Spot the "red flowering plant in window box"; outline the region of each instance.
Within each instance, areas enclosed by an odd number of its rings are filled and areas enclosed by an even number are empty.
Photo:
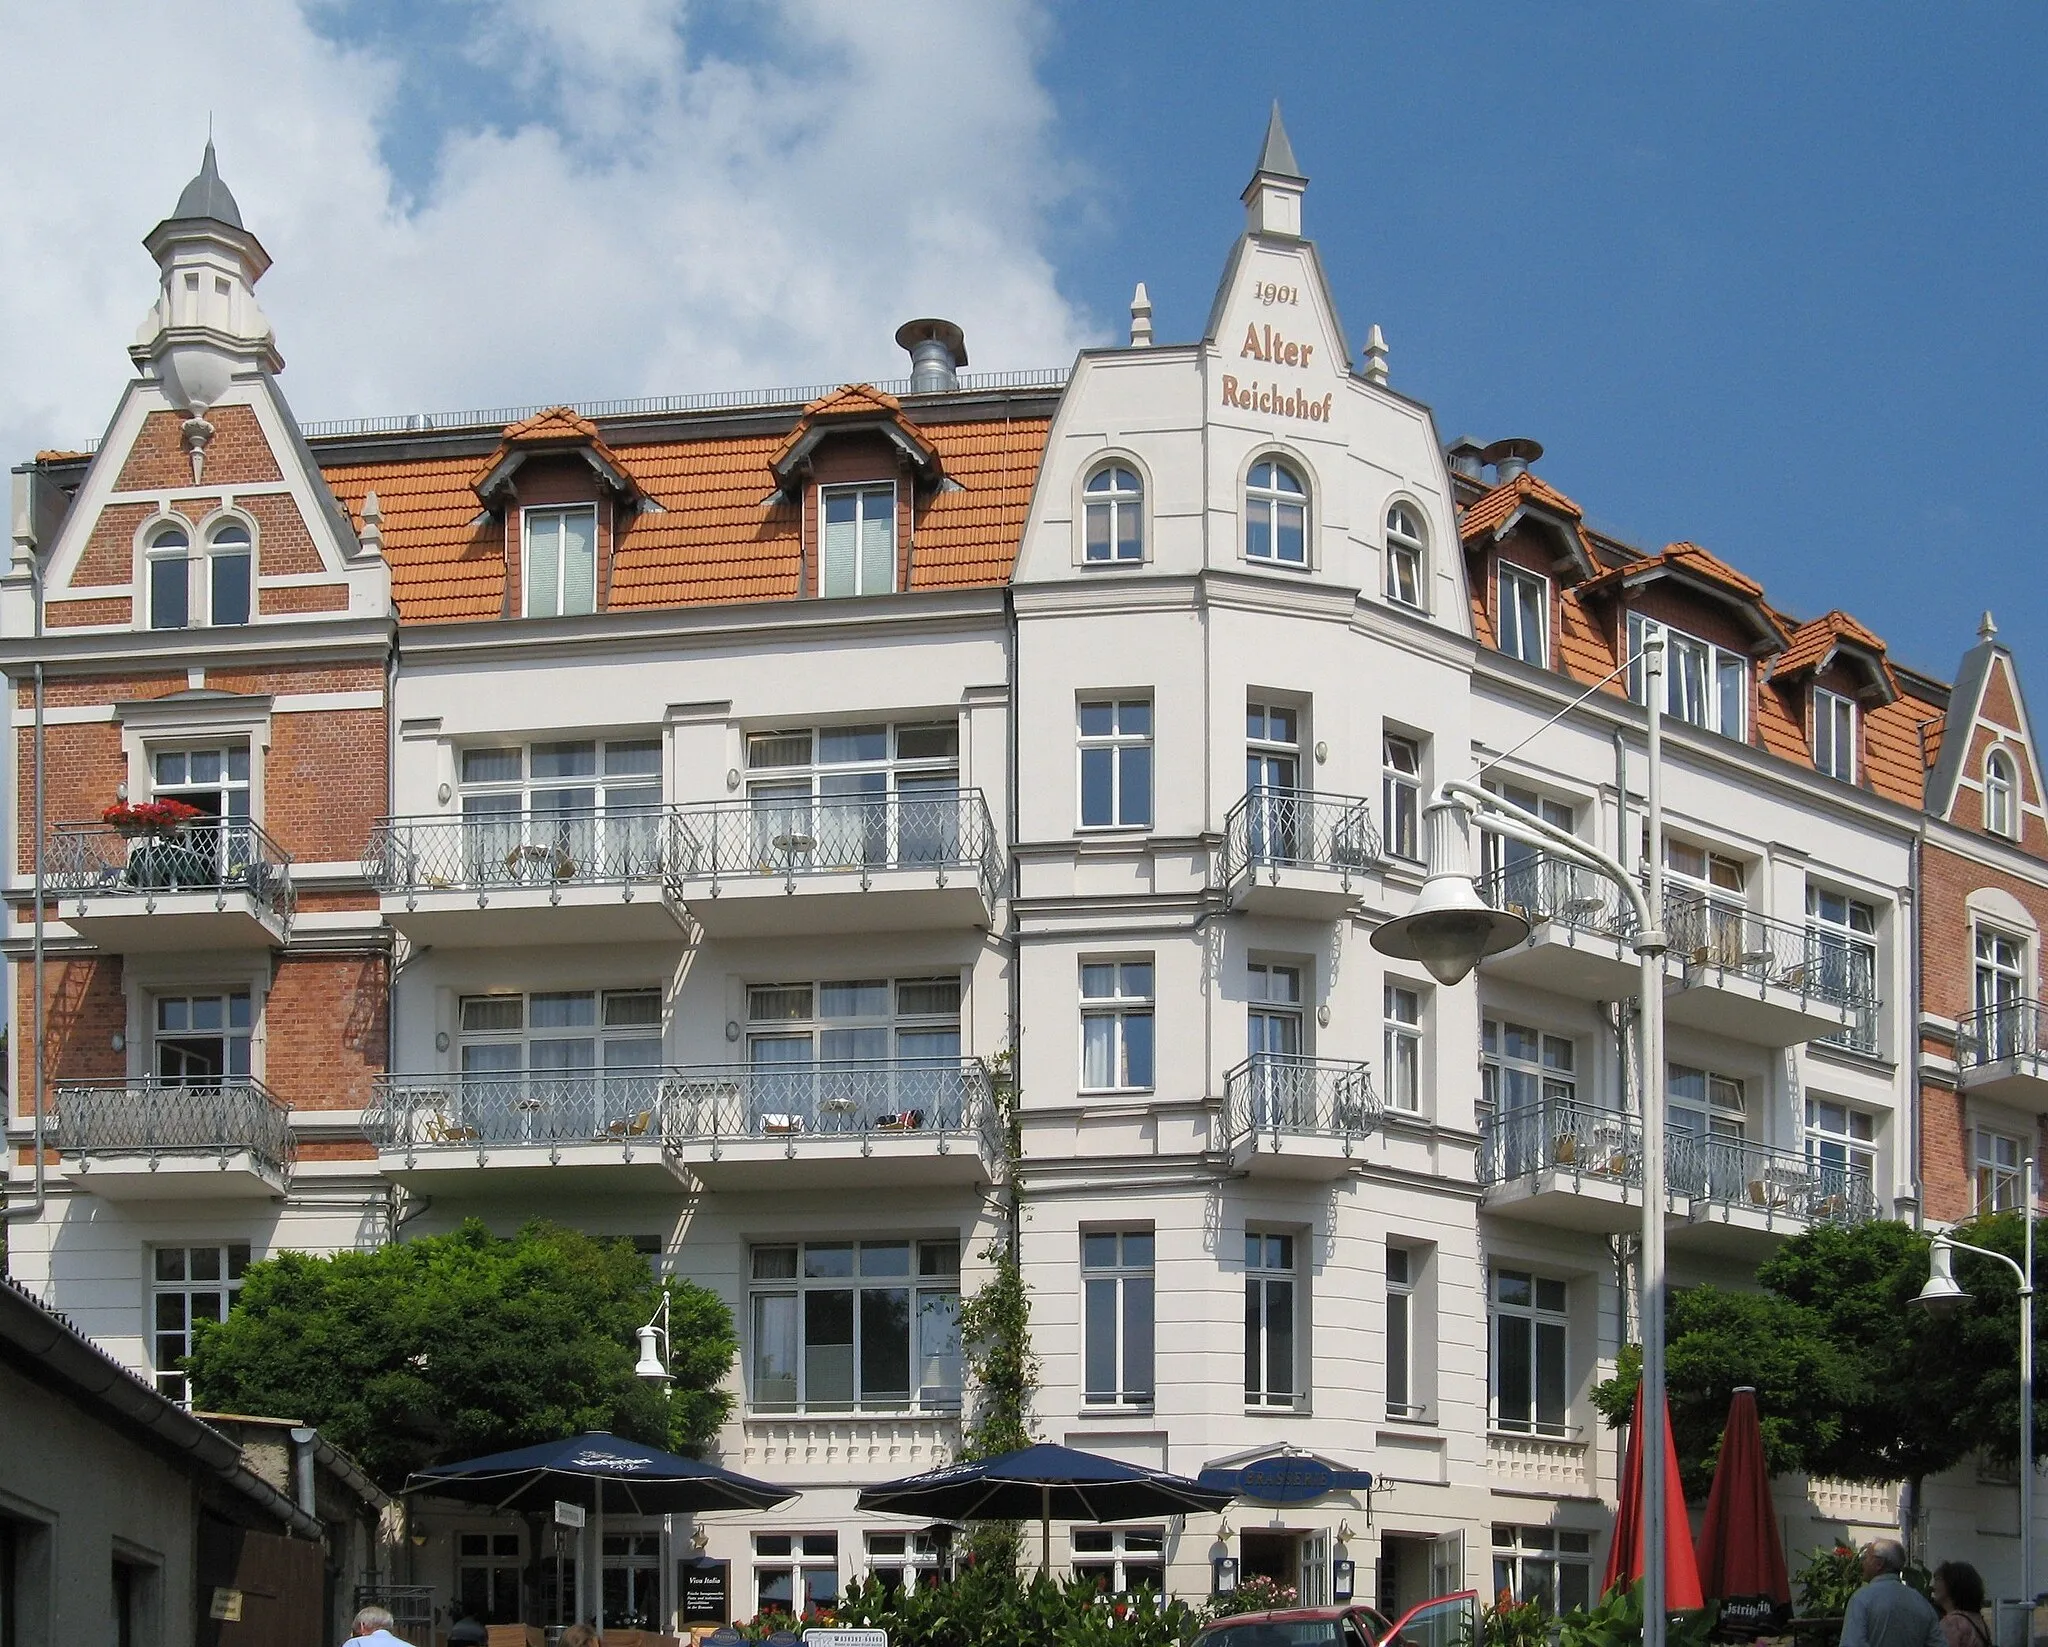
[[[160,799],[135,803],[119,802],[103,811],[102,821],[115,827],[126,838],[150,837],[161,838],[177,834],[189,823],[206,815],[200,808],[176,799]]]

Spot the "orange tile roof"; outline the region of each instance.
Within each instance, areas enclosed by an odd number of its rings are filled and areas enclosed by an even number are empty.
[[[919,463],[924,465],[938,456],[934,447],[921,428],[903,415],[899,400],[867,383],[846,385],[806,406],[791,431],[772,456],[771,467],[778,476],[785,475],[792,456],[805,448],[818,424],[842,421],[859,421],[871,425],[880,420],[894,425],[920,454]]]
[[[1460,537],[1469,543],[1477,537],[1492,535],[1521,508],[1530,502],[1568,517],[1575,525],[1582,520],[1581,511],[1574,502],[1529,470],[1510,481],[1491,489],[1468,505],[1459,521]]]
[[[799,506],[777,492],[770,464],[784,439],[774,432],[626,444],[610,449],[611,460],[642,490],[652,508],[622,515],[611,564],[609,605],[613,609],[796,598],[802,567]],[[403,623],[495,618],[503,610],[506,583],[503,524],[480,508],[471,486],[474,458],[423,458],[330,466],[326,478],[357,521],[369,490],[379,494],[385,551]],[[921,497],[912,527],[910,588],[1001,586],[1011,573],[1050,423],[1045,416],[909,425],[935,451],[952,486]],[[857,388],[827,398],[866,415],[894,408],[889,396]]]
[[[506,427],[499,445],[473,479],[471,489],[482,496],[486,483],[515,449],[546,450],[552,448],[565,451],[580,448],[590,449],[615,475],[624,472],[615,452],[603,439],[596,424],[574,412],[569,406],[557,406]]]
[[[1687,540],[1668,544],[1662,552],[1663,559],[1739,592],[1753,601],[1762,602],[1762,586],[1698,545]]]
[[[1795,629],[1786,649],[1774,662],[1773,678],[1787,676],[1820,666],[1840,640],[1846,640],[1883,659],[1887,648],[1882,640],[1847,614],[1837,609]]]

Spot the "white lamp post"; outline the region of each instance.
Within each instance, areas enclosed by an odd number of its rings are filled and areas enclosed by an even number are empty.
[[[1947,1233],[1936,1234],[1931,1245],[1929,1278],[1914,1302],[1937,1314],[1947,1314],[1969,1302],[1970,1296],[1953,1277],[1953,1252],[1960,1250],[1996,1260],[2014,1271],[2020,1282],[2020,1433],[2019,1444],[2021,1592],[2029,1621],[2028,1640],[2032,1637],[2031,1619],[2035,1598],[2033,1551],[2034,1403],[2034,1339],[2033,1300],[2035,1291],[2032,1279],[2036,1209],[2036,1162],[2031,1156],[2024,1162],[2025,1266],[2002,1253],[1955,1239]]]
[[[1664,959],[1669,940],[1661,925],[1664,875],[1660,745],[1665,642],[1654,633],[1622,668],[1641,661],[1647,716],[1645,887],[1617,860],[1553,824],[1463,780],[1444,783],[1426,812],[1428,865],[1426,882],[1412,913],[1383,924],[1372,934],[1372,946],[1389,956],[1417,961],[1445,986],[1461,982],[1484,957],[1510,948],[1528,934],[1529,922],[1510,912],[1491,908],[1479,894],[1469,858],[1469,823],[1477,815],[1501,835],[1529,844],[1613,882],[1630,902],[1636,927],[1633,944],[1639,963],[1643,1211],[1639,1287],[1644,1392],[1642,1434],[1644,1647],[1666,1647],[1664,1390],[1665,1182]]]

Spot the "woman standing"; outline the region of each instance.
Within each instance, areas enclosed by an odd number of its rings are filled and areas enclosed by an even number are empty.
[[[1984,1582],[1974,1567],[1964,1561],[1944,1562],[1932,1574],[1932,1597],[1941,1614],[1940,1622],[1948,1647],[1992,1647],[1991,1633],[1982,1615],[1985,1598]]]

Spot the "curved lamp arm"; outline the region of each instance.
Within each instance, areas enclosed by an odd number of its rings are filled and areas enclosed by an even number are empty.
[[[1636,878],[1617,859],[1542,818],[1483,789],[1462,780],[1448,780],[1440,786],[1439,796],[1457,802],[1469,813],[1486,816],[1496,824],[1495,832],[1550,850],[1576,864],[1600,874],[1618,886],[1630,902],[1638,922],[1638,949],[1645,947],[1642,938],[1658,939],[1654,947],[1663,948],[1661,929]]]
[[[1951,1235],[1937,1234],[1932,1239],[1935,1244],[1944,1245],[1954,1250],[1967,1252],[2001,1262],[2020,1279],[2022,1296],[2033,1296],[2034,1288],[2028,1271],[2016,1260],[2006,1254],[1959,1240]]]

